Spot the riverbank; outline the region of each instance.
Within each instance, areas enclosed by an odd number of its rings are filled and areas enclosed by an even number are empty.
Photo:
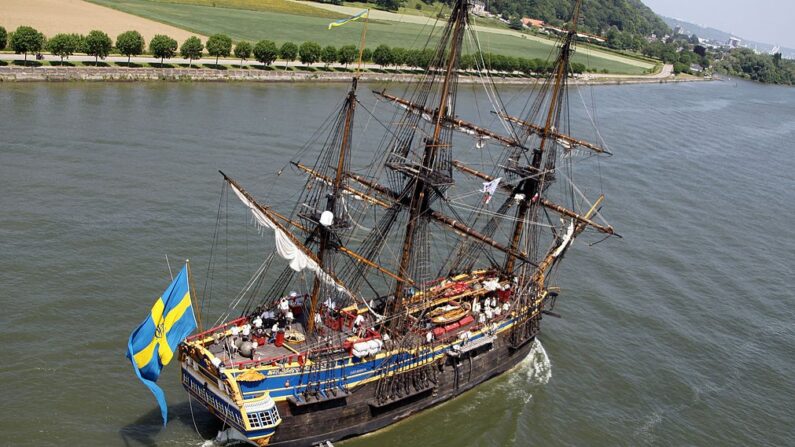
[[[0,82],[54,82],[77,81],[97,82],[102,81],[125,82],[150,81],[219,82],[249,81],[258,82],[349,82],[352,72],[318,71],[294,71],[247,69],[169,68],[140,67],[134,68],[121,67],[53,66],[27,67],[26,66],[0,66]],[[695,77],[655,76],[618,76],[614,75],[610,77],[589,77],[575,78],[572,84],[630,84],[681,82],[701,80]],[[420,77],[419,73],[368,72],[360,73],[360,79],[365,82],[416,82]],[[494,76],[494,83],[516,85],[538,82],[539,78],[506,76]],[[462,75],[459,81],[463,83],[477,83],[481,82],[479,77],[471,75]]]

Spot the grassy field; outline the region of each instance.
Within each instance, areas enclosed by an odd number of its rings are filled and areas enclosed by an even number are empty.
[[[272,12],[311,16],[325,18],[335,19],[342,18],[342,15],[329,11],[304,4],[282,0],[154,0],[160,3],[170,3],[222,8],[227,8],[244,10]]]
[[[290,41],[297,43],[313,40],[325,45],[358,44],[362,25],[354,24],[327,30],[330,18],[318,16],[302,8],[308,5],[278,0],[267,0],[274,3],[282,2],[281,10],[290,12],[277,12],[258,10],[217,7],[228,2],[257,3],[252,0],[215,0],[216,7],[172,2],[177,1],[202,2],[206,0],[90,0],[95,3],[205,35],[220,33],[228,34],[235,40],[250,40],[270,39],[279,43]],[[383,21],[371,21],[368,27],[367,44],[369,48],[374,48],[380,44],[410,48],[422,48],[434,26],[420,24]],[[478,37],[484,51],[528,58],[548,59],[552,48],[549,44],[505,34],[481,32]],[[605,69],[613,73],[642,74],[645,68],[616,60],[579,54],[573,59],[599,71]]]

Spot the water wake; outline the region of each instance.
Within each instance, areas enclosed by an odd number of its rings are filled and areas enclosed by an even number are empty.
[[[536,338],[533,342],[526,358],[519,363],[509,374],[509,380],[503,385],[511,391],[513,395],[523,400],[526,405],[534,397],[531,391],[533,386],[544,385],[548,383],[552,376],[551,365],[549,358],[541,342]]]
[[[534,341],[526,359],[522,363],[528,365],[528,381],[533,384],[543,385],[548,383],[552,376],[551,365],[549,358],[543,346],[537,337]]]

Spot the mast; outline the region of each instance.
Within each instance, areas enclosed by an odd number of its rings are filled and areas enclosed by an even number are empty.
[[[351,139],[351,131],[356,101],[356,89],[359,77],[353,76],[352,85],[345,102],[343,108],[345,114],[341,141],[335,174],[332,185],[332,190],[327,199],[324,214],[330,213],[334,219],[338,218],[335,212],[335,206],[338,199],[343,190],[343,182],[346,172],[345,167]],[[322,267],[325,263],[327,252],[330,247],[334,234],[332,228],[334,221],[325,226],[322,214],[316,228],[319,235],[317,257]],[[322,285],[320,278],[316,276],[313,282],[313,286],[310,297],[308,323],[308,333],[312,333],[314,329],[314,316]]]
[[[428,183],[428,179],[432,181],[428,173],[433,173],[438,150],[443,146],[440,136],[446,121],[446,117],[449,112],[449,102],[452,84],[457,80],[457,69],[462,40],[468,18],[468,7],[467,0],[458,0],[451,14],[452,28],[452,35],[441,89],[434,128],[431,138],[426,138],[424,146],[421,169],[413,179],[413,190],[409,207],[409,215],[402,247],[398,274],[404,277],[410,277],[409,267],[419,219],[428,211],[430,203],[429,196],[434,185]],[[397,282],[395,288],[395,307],[401,307],[404,296],[404,284]]]
[[[566,82],[573,43],[577,33],[577,28],[582,0],[576,0],[573,11],[570,29],[565,37],[556,62],[554,74],[554,82],[543,130],[539,132],[540,138],[539,147],[533,151],[532,163],[527,167],[530,173],[534,174],[531,178],[524,180],[515,188],[514,197],[518,194],[522,194],[517,214],[517,218],[515,223],[510,246],[515,252],[519,247],[524,228],[526,218],[532,204],[532,198],[539,192],[539,188],[545,180],[546,174],[541,172],[541,166],[543,155],[550,137],[552,136],[560,108],[561,94]],[[509,253],[504,266],[504,273],[511,276],[514,270],[516,257]]]

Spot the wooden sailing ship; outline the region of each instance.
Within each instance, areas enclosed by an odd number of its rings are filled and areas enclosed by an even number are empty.
[[[369,167],[357,172],[351,168],[354,115],[358,108],[356,76],[338,114],[332,120],[327,138],[313,166],[296,161],[293,166],[308,178],[294,211],[284,214],[258,200],[225,173],[224,184],[249,209],[257,224],[275,235],[275,249],[237,299],[220,324],[188,338],[179,347],[183,384],[189,394],[245,439],[258,445],[305,446],[365,434],[452,398],[512,368],[528,354],[543,314],[549,312],[558,294],[549,278],[576,237],[588,229],[614,236],[615,232],[598,214],[603,196],[592,202],[573,199],[570,207],[554,202],[551,186],[556,180],[559,162],[571,163],[571,151],[585,151],[596,156],[607,153],[602,147],[565,135],[562,119],[580,6],[577,0],[567,33],[561,38],[552,74],[538,84],[523,116],[510,116],[496,99],[494,111],[506,131],[499,133],[461,119],[456,113],[460,59],[471,33],[468,0],[456,0],[427,69],[405,98],[380,91],[375,96],[396,106],[395,117]],[[455,133],[495,146],[497,162],[482,172],[453,159]],[[484,184],[467,216],[460,216],[450,196],[455,173]],[[263,279],[271,267],[284,269],[265,288]],[[431,247],[434,235],[440,232],[451,242]],[[496,97],[480,58],[486,88]],[[297,277],[310,278],[307,289],[302,291]],[[249,296],[242,310],[236,310],[244,295]]]

